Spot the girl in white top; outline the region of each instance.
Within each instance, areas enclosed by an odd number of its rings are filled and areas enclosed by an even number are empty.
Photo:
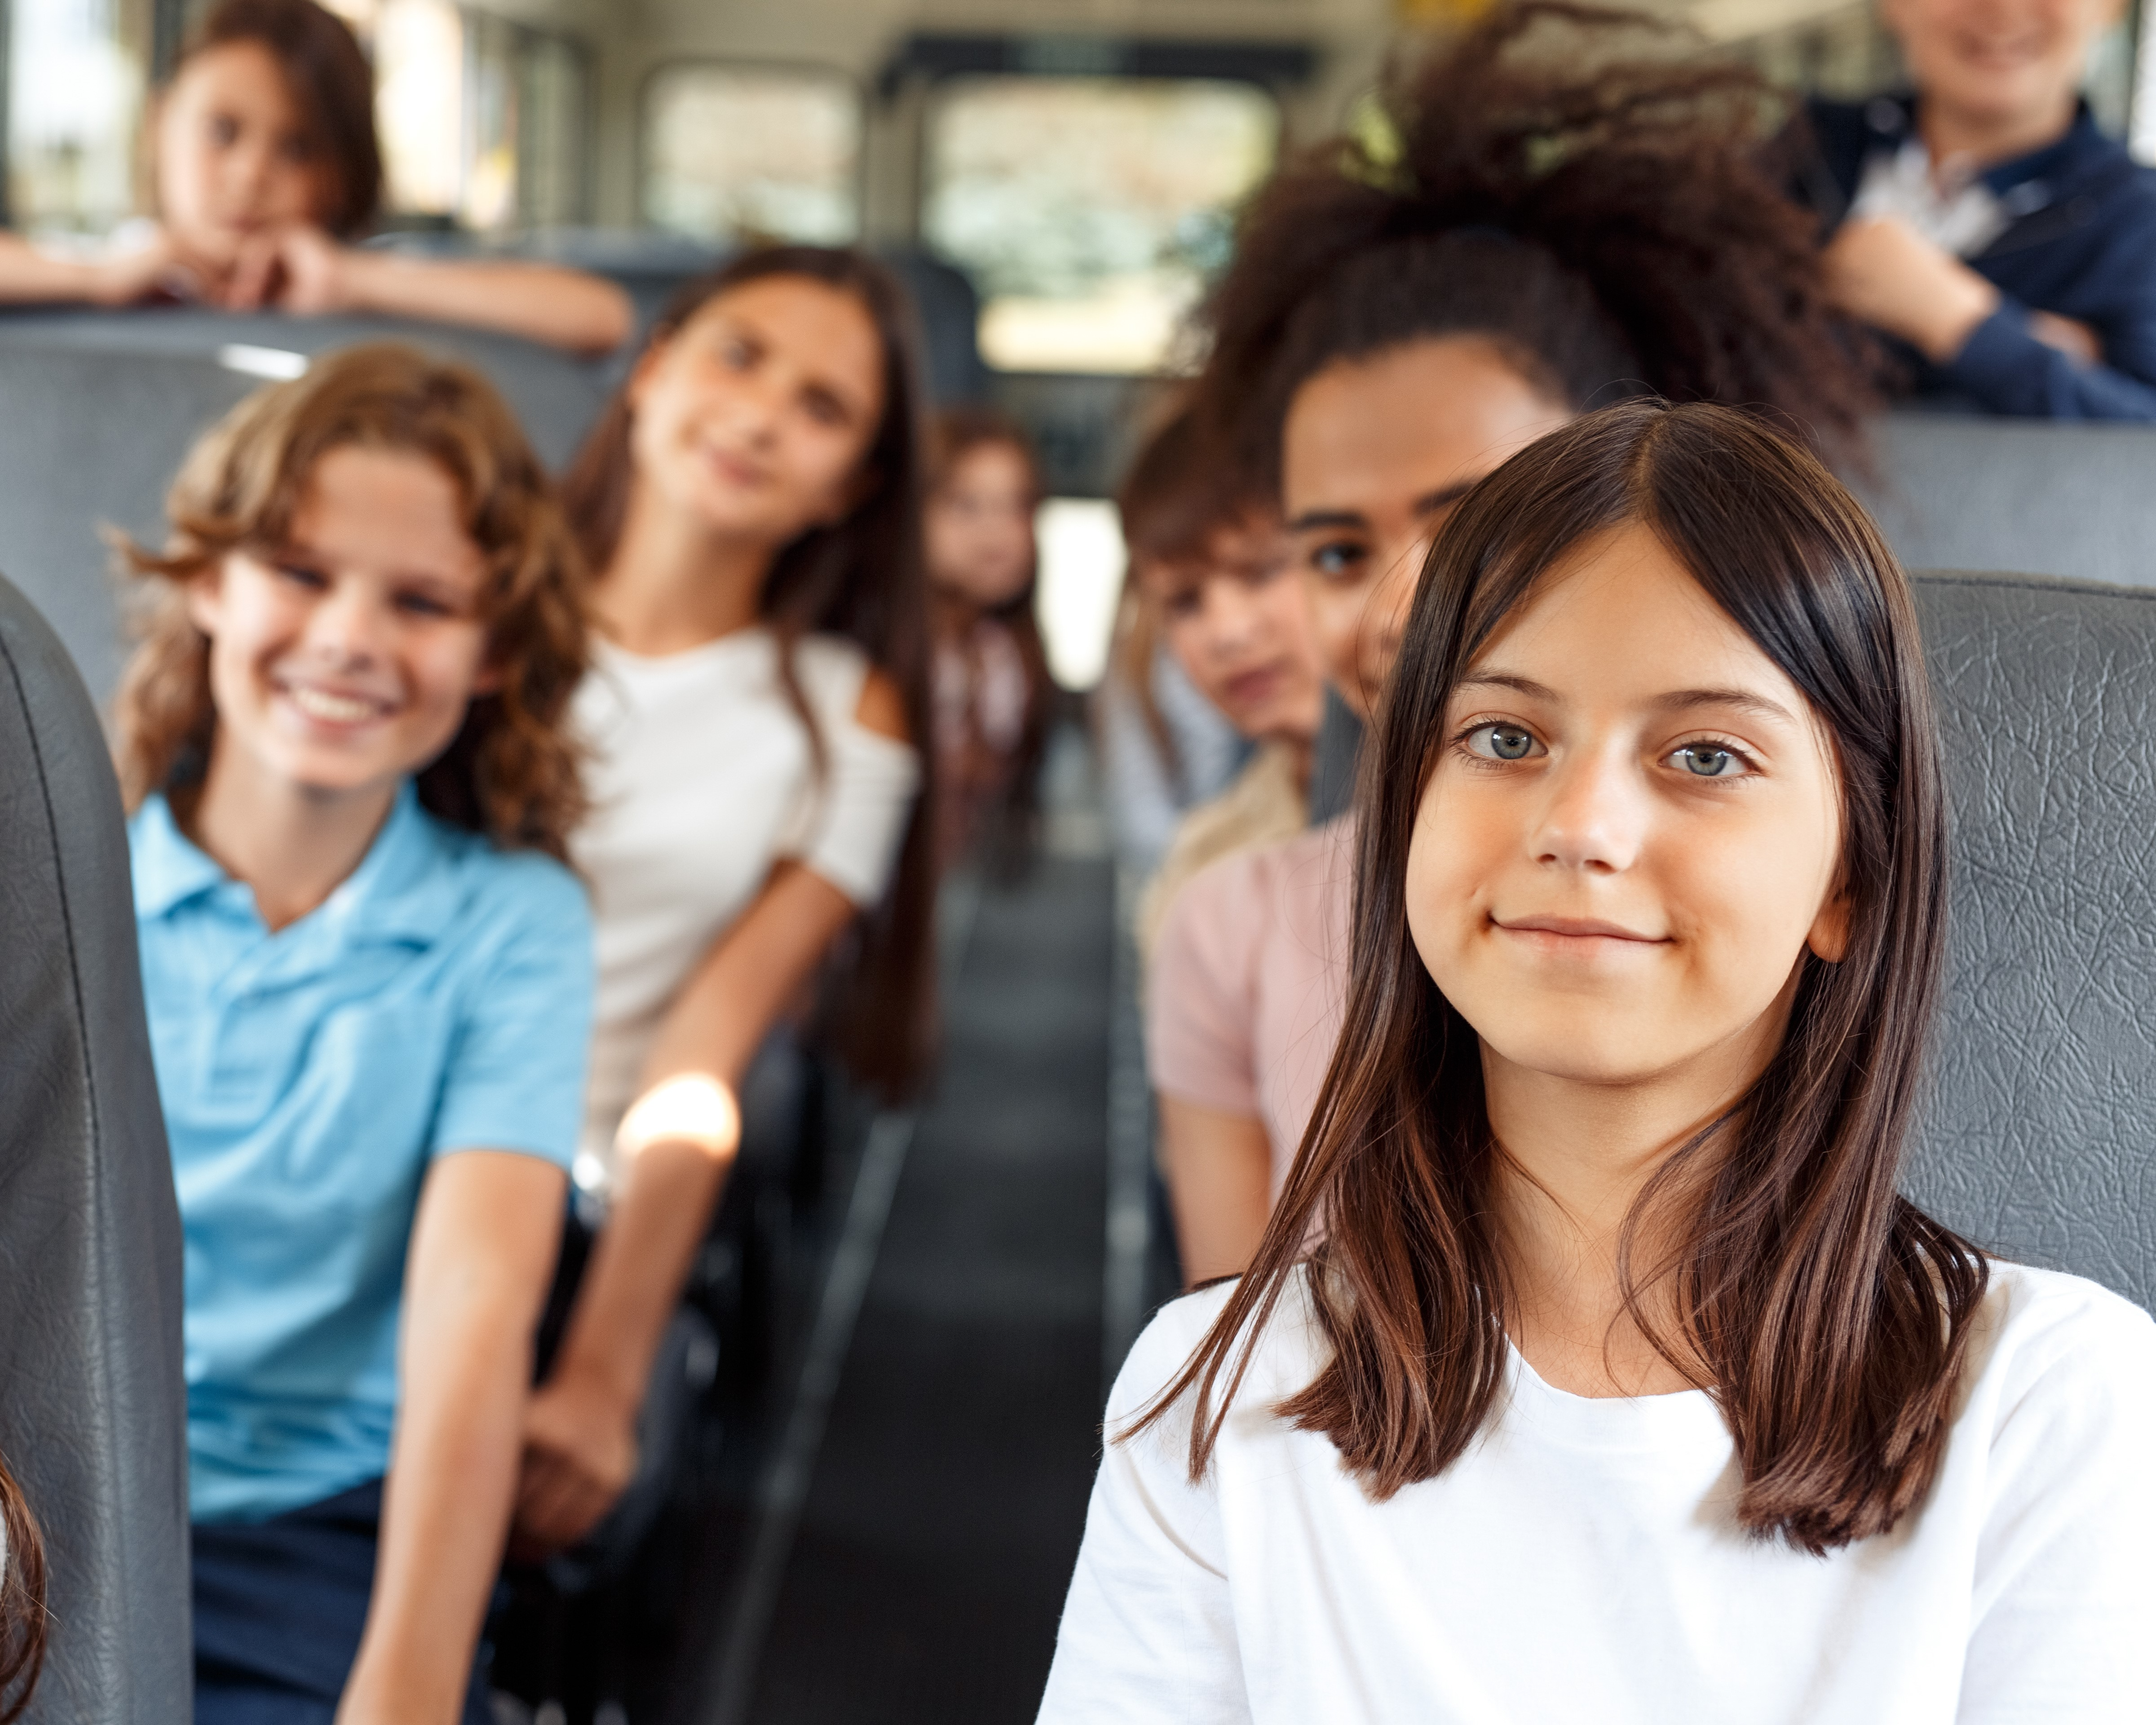
[[[578,1179],[611,1203],[553,1365],[531,1406],[517,1534],[526,1550],[572,1544],[604,1514],[634,1473],[635,1425],[654,1354],[738,1144],[735,1091],[755,1052],[849,928],[858,925],[836,1014],[853,1070],[891,1093],[916,1075],[927,1042],[932,836],[920,813],[929,662],[918,504],[918,387],[904,294],[882,267],[856,253],[793,246],[751,253],[685,293],[665,316],[564,482],[567,505],[597,573],[598,652],[577,703],[593,811],[572,849],[593,891],[599,961],[593,1078]]]
[[[1945,824],[1938,743],[1907,583],[1863,511],[1815,459],[1734,409],[1635,403],[1582,418],[1517,455],[1463,498],[1430,557],[1373,738],[1346,1028],[1304,1147],[1250,1272],[1169,1306],[1139,1343],[1112,1394],[1109,1439],[1041,1717],[1045,1721],[1713,1722],[2091,1725],[2149,1718],[2155,1703],[2156,1325],[2093,1283],[1994,1262],[1896,1194],[1943,954]]]

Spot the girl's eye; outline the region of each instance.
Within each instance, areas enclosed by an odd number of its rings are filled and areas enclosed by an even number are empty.
[[[284,563],[276,566],[278,574],[285,580],[307,591],[321,591],[327,586],[327,579],[321,571],[302,564]]]
[[[1351,542],[1336,542],[1318,545],[1309,553],[1308,561],[1310,567],[1328,581],[1344,581],[1357,578],[1367,557],[1366,547]]]
[[[1470,752],[1484,758],[1510,762],[1523,760],[1541,748],[1532,732],[1517,725],[1498,722],[1479,726],[1470,732],[1466,740]]]
[[[1716,743],[1698,742],[1680,748],[1671,758],[1679,768],[1692,776],[1708,778],[1741,777],[1747,765],[1735,752]]]
[[[809,415],[820,424],[834,427],[843,425],[847,417],[844,408],[836,398],[821,392],[811,392],[805,399]],[[963,506],[978,514],[977,506]]]
[[[451,597],[425,590],[412,589],[398,593],[393,600],[397,607],[408,615],[429,619],[451,618],[463,614],[465,608]]]

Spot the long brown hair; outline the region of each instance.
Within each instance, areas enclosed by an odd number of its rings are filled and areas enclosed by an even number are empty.
[[[447,751],[416,775],[420,802],[437,816],[508,846],[535,849],[565,860],[567,835],[584,811],[578,749],[568,732],[569,703],[588,663],[582,560],[542,467],[499,393],[474,371],[398,344],[376,342],[318,359],[300,378],[269,386],[244,399],[196,444],[167,495],[168,540],[161,552],[123,542],[122,562],[147,588],[138,613],[139,645],[126,667],[115,706],[116,756],[128,807],[153,792],[186,789],[206,771],[217,718],[208,675],[208,640],[189,616],[186,588],[233,552],[275,554],[284,548],[316,466],[335,449],[352,446],[410,452],[436,463],[459,490],[467,531],[489,566],[483,601],[495,687],[475,698]]]
[[[986,838],[992,860],[1004,873],[1015,872],[1029,856],[1039,824],[1039,781],[1057,694],[1035,614],[1038,563],[1036,555],[1020,590],[983,614],[1003,628],[1017,649],[1028,685],[1024,720],[1000,801],[995,808],[978,811],[990,818]],[[1038,508],[1044,491],[1042,475],[1030,439],[1017,421],[1000,408],[987,403],[965,403],[942,408],[930,422],[924,495],[931,498],[952,480],[968,454],[984,448],[1006,448],[1019,458],[1027,474],[1029,508]],[[961,794],[957,787],[942,786],[946,795]]]
[[[44,1547],[36,1518],[4,1459],[0,1459],[0,1725],[13,1725],[29,1707],[42,1668],[47,1639],[47,1589]]]
[[[1803,693],[1835,746],[1843,800],[1842,882],[1851,909],[1847,951],[1835,964],[1806,955],[1784,1042],[1750,1091],[1657,1170],[1628,1219],[1620,1262],[1628,1311],[1666,1359],[1716,1398],[1743,1466],[1738,1522],[1816,1553],[1892,1528],[1924,1496],[1936,1472],[1987,1265],[1977,1250],[1898,1195],[1897,1183],[1938,988],[1944,942],[1946,824],[1935,721],[1907,579],[1863,509],[1813,457],[1751,416],[1717,406],[1633,403],[1581,418],[1515,457],[1465,496],[1430,552],[1369,753],[1345,1023],[1312,1123],[1254,1263],[1196,1355],[1142,1424],[1194,1394],[1193,1476],[1206,1466],[1255,1341],[1295,1276],[1302,1274],[1332,1360],[1278,1411],[1300,1428],[1325,1432],[1376,1498],[1444,1471],[1496,1415],[1508,1368],[1505,1260],[1488,1204],[1496,1147],[1483,1106],[1478,1037],[1424,969],[1406,925],[1404,884],[1410,837],[1455,686],[1496,630],[1573,546],[1621,522],[1644,525]],[[1645,1312],[1630,1249],[1650,1211],[1678,1243],[1666,1266],[1680,1334],[1659,1334]]]
[[[276,60],[312,149],[326,171],[327,194],[316,218],[331,235],[349,239],[364,231],[376,217],[383,189],[383,170],[375,121],[373,74],[349,24],[312,0],[224,0],[208,13],[187,42],[174,69],[174,77],[197,55],[222,47],[250,42],[264,49]]]
[[[876,260],[855,250],[786,244],[752,250],[680,291],[651,328],[645,351],[674,338],[710,302],[754,280],[796,277],[849,294],[866,311],[878,333],[885,367],[883,416],[862,461],[865,495],[839,522],[810,527],[778,552],[767,578],[758,611],[778,642],[781,683],[822,764],[823,740],[794,675],[793,645],[812,631],[851,639],[901,691],[910,735],[932,780],[930,646],[921,524],[924,444],[919,337],[915,311],[895,275]],[[923,782],[887,896],[861,922],[855,955],[832,1009],[834,1034],[850,1066],[865,1081],[892,1096],[909,1091],[924,1073],[934,1034],[932,942],[935,851],[932,783]],[[591,568],[602,575],[612,561],[623,530],[634,476],[632,405],[626,383],[608,403],[562,480],[563,500]]]
[[[1758,162],[1759,145],[1785,100],[1748,69],[1702,54],[1674,58],[1671,21],[1553,0],[1513,0],[1421,60],[1394,68],[1364,123],[1288,162],[1262,187],[1241,222],[1235,256],[1198,319],[1212,347],[1197,398],[1209,426],[1255,472],[1277,479],[1281,426],[1296,389],[1321,370],[1418,340],[1467,335],[1486,340],[1530,384],[1577,411],[1636,394],[1774,406],[1822,446],[1856,454],[1872,396],[1851,347],[1861,340],[1830,309],[1811,223],[1785,200]]]

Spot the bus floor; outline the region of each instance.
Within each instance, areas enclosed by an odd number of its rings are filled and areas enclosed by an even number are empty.
[[[745,1722],[1019,1725],[1037,1709],[1099,1450],[1113,920],[1111,868],[1081,809],[1051,814],[1046,852],[1015,882],[954,878],[942,903],[943,1054],[937,1079],[916,1110],[837,1123],[824,1191],[788,1219],[777,1353],[757,1394],[718,1398],[708,1445],[628,1575],[557,1620],[559,1635],[611,1644],[595,1679],[588,1659],[567,1659],[572,1681],[536,1707],[501,1697],[500,1717],[542,1725],[745,1725]]]

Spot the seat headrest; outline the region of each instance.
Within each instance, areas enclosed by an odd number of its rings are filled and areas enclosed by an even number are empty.
[[[2156,582],[2146,549],[2156,536],[2156,494],[2145,478],[2156,465],[2156,427],[2110,424],[2072,424],[1905,411],[1887,415],[1876,426],[1876,474],[1855,482],[1905,567],[2010,569],[2056,577],[2139,586]]]
[[[48,1548],[51,1638],[32,1720],[166,1722],[183,1715],[191,1686],[180,1230],[144,1015],[126,833],[114,775],[89,697],[59,640],[21,594],[0,580],[0,1445],[43,1527]]]
[[[1911,1194],[1943,1219],[2003,1255],[2091,1276],[2146,1307],[2156,1305],[2156,592],[1986,574],[1928,573],[1913,583],[1943,732],[1953,820],[1950,951],[1945,1009],[1934,1055],[1933,1092],[1910,1176]]]

